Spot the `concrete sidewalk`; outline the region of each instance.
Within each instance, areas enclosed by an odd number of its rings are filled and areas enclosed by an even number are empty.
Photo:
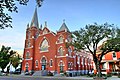
[[[65,76],[62,76],[62,77],[54,77],[54,76],[23,76],[23,75],[21,76],[21,75],[9,75],[9,76],[13,76],[13,77],[32,77],[32,78],[46,78],[46,79],[56,79],[59,80],[59,79],[63,79],[63,80],[65,79],[65,80],[93,80],[93,77],[87,77],[87,76],[65,77]],[[112,77],[108,77],[106,80],[120,80],[120,78],[118,78],[118,76],[112,76]],[[105,79],[104,80],[105,80]]]
[[[111,76],[113,77],[108,77],[107,80],[120,80],[120,78],[117,77],[119,76]]]

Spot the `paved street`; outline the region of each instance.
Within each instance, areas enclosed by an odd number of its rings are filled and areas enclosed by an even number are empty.
[[[91,77],[80,76],[78,77],[40,77],[26,76],[0,76],[0,80],[93,80],[93,78]],[[115,76],[109,78],[106,80],[120,80],[120,78],[118,78]]]
[[[82,79],[78,78],[80,79],[76,78],[72,77],[73,78],[67,77],[32,77],[28,76],[30,77],[26,76],[0,76],[0,80],[84,80]],[[83,79],[86,80],[93,80],[91,79]]]

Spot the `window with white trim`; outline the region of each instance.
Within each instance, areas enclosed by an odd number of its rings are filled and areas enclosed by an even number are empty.
[[[63,37],[61,35],[59,38],[59,43],[63,43]]]
[[[31,44],[29,39],[27,43],[27,48],[29,48]]]
[[[70,57],[72,55],[72,51],[71,48],[68,48],[68,53]]]
[[[63,56],[64,52],[62,47],[60,47],[59,50],[59,55],[62,56]]]
[[[38,38],[39,34],[39,32],[36,32],[35,37],[36,38]]]
[[[69,61],[68,63],[68,67],[69,69],[71,65]]]
[[[28,72],[29,63],[27,62],[26,61],[25,67],[25,69],[26,67],[25,72]]]
[[[113,58],[116,58],[116,52],[113,52]]]
[[[102,63],[102,69],[106,69],[106,63]]]
[[[63,67],[63,63],[61,61],[60,66],[60,72],[63,72],[64,71]]]
[[[53,65],[53,60],[51,58],[50,63],[50,67],[54,66]]]
[[[30,53],[28,52],[27,51],[25,59],[30,59]]]
[[[35,61],[36,67],[38,67],[38,60]]]
[[[41,44],[40,49],[40,51],[48,51],[48,41],[45,39],[44,39]]]
[[[80,56],[78,56],[78,64],[80,64]]]
[[[28,32],[27,36],[28,34],[28,39],[30,39],[31,34],[29,30]]]

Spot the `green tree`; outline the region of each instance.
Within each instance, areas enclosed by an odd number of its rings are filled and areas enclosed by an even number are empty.
[[[29,0],[0,0],[0,29],[4,29],[6,27],[12,27],[11,22],[12,24],[12,17],[7,13],[10,12],[12,13],[13,12],[18,12],[17,8],[18,10],[18,8],[15,3],[18,2],[19,2],[19,4],[23,5],[27,5],[27,4]],[[36,0],[37,5],[40,7],[41,7],[43,0]]]
[[[0,64],[1,64],[3,65],[0,65],[0,69],[1,67],[3,72],[4,72],[4,70],[9,63],[10,62],[10,58],[13,54],[17,53],[12,50],[11,49],[10,51],[11,47],[7,47],[3,46],[2,47],[0,51]]]
[[[115,25],[106,23],[104,24],[99,25],[96,23],[92,24],[94,25],[86,25],[85,28],[80,28],[82,29],[73,32],[72,35],[73,40],[72,44],[75,48],[76,51],[87,50],[92,54],[94,63],[95,63],[95,66],[98,72],[98,77],[101,77],[101,71],[100,64],[103,56],[109,52],[114,51],[120,51],[120,40],[119,42],[120,38],[119,36],[120,31],[119,29],[115,29]],[[103,43],[101,48],[100,49],[100,54],[96,54],[97,52],[98,47],[101,42],[105,40],[105,39],[107,40]]]
[[[20,62],[21,59],[19,54],[15,54],[10,58],[11,62],[11,63],[15,69],[15,71],[18,66],[19,66]]]

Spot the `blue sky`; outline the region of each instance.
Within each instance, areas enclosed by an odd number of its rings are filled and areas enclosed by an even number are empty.
[[[63,19],[65,19],[65,22],[70,30],[71,31],[78,30],[82,27],[83,27],[87,24],[91,24],[95,22],[96,22],[99,24],[101,24],[107,22],[111,24],[115,24],[116,25],[120,28],[120,0],[44,0],[42,7],[38,8],[38,14],[39,24],[45,25],[44,24],[44,22],[47,21],[48,28],[52,31],[56,32],[57,29],[58,31],[63,22]],[[29,22],[30,25],[32,19],[35,8],[36,2],[35,4],[35,0],[29,0],[29,2],[27,6],[18,5],[18,2],[17,4],[19,13],[10,13],[10,14],[13,18],[13,24],[12,22],[13,28],[7,28],[3,30],[0,30],[0,46],[3,45],[12,47],[12,49],[17,50],[22,52],[23,51],[25,38],[26,26]]]

